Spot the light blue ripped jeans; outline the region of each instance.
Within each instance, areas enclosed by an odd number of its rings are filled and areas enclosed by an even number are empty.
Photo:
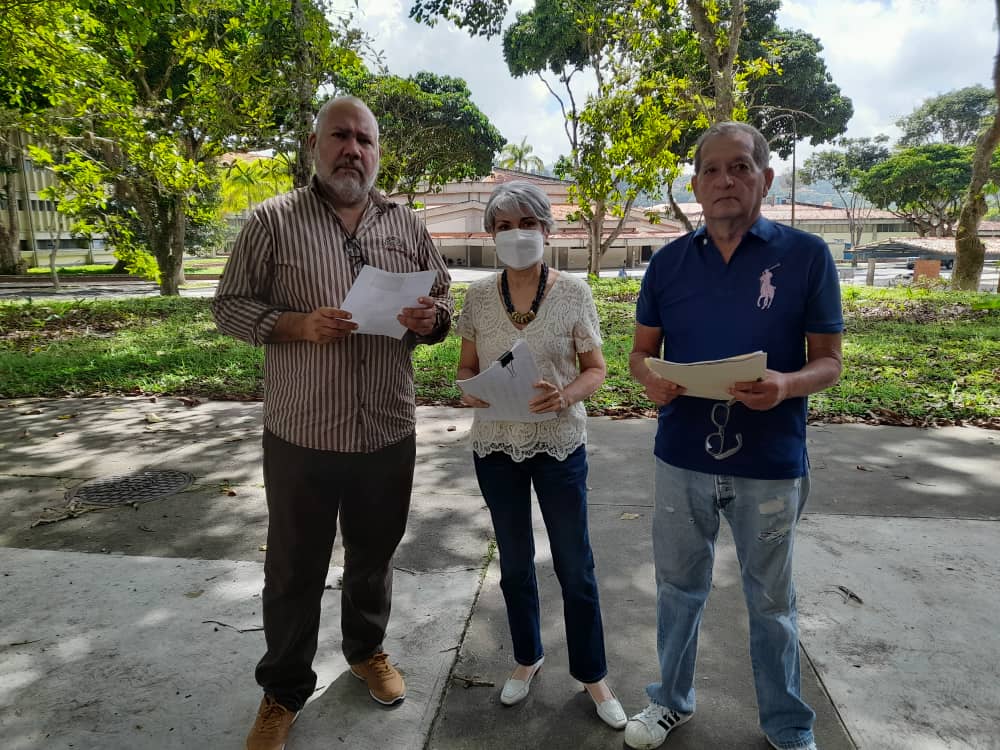
[[[699,626],[711,585],[715,546],[722,512],[727,519],[735,541],[749,617],[750,649],[761,728],[777,748],[807,747],[813,740],[814,711],[800,698],[800,672],[797,623],[792,568],[794,531],[809,493],[809,476],[785,480],[761,480],[715,475],[680,469],[656,459],[653,541],[657,586],[657,644],[662,681],[646,687],[651,701],[684,714],[695,711],[694,679]]]

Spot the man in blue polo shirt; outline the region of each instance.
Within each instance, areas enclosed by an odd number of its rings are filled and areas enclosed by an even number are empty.
[[[694,678],[698,630],[710,586],[720,514],[726,517],[736,541],[750,623],[750,647],[761,728],[773,748],[815,750],[813,731],[814,712],[801,698],[797,623],[791,563],[794,531],[809,492],[809,472],[805,438],[808,396],[837,382],[841,371],[841,334],[843,327],[837,271],[828,248],[820,238],[762,218],[759,208],[773,181],[767,141],[753,126],[727,121],[710,127],[697,142],[692,187],[703,210],[704,226],[665,246],[653,256],[642,282],[630,370],[660,409],[655,444],[654,558],[657,578],[659,681],[646,687],[651,704],[626,725],[626,745],[642,750],[660,747],[671,730],[692,718],[695,708]],[[677,362],[696,362],[759,351],[767,352],[767,370],[762,380],[733,383],[728,402],[685,396],[685,389],[652,373],[644,362],[650,356]]]

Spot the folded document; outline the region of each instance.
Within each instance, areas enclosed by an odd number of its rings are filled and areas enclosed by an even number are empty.
[[[686,391],[685,395],[716,400],[729,400],[731,397],[727,389],[737,382],[755,381],[764,377],[768,357],[762,350],[750,353],[722,359],[689,363],[678,363],[650,357],[645,360],[647,366],[658,376],[684,387]]]
[[[558,413],[548,412],[539,414],[530,412],[528,402],[541,393],[534,385],[542,379],[530,349],[524,340],[518,340],[509,351],[505,353],[485,370],[471,378],[457,381],[457,385],[465,393],[486,402],[491,406],[475,410],[477,418],[492,421],[539,422],[555,418]]]

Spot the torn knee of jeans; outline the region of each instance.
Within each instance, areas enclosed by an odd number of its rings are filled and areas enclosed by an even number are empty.
[[[780,543],[786,539],[790,531],[790,527],[786,526],[778,529],[766,530],[761,532],[758,537],[758,541],[766,543]]]
[[[758,510],[761,515],[773,515],[785,511],[788,506],[786,498],[782,497],[777,497],[760,503]]]

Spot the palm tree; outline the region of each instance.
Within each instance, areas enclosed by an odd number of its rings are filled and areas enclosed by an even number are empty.
[[[501,153],[501,158],[498,164],[503,168],[521,171],[540,171],[544,168],[544,164],[540,158],[531,154],[533,147],[525,141],[527,137],[523,137],[520,145],[509,142],[505,145]]]

